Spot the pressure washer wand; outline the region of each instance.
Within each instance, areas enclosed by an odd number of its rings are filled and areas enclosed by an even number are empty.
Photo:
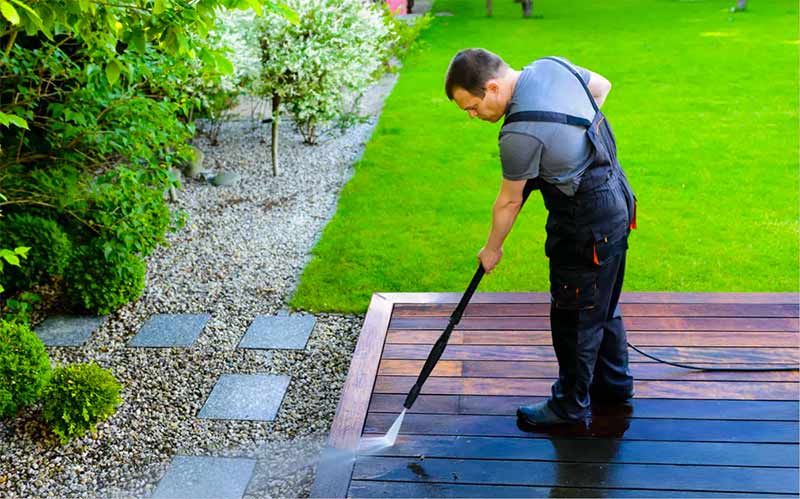
[[[445,349],[453,330],[459,323],[466,307],[480,282],[485,272],[481,263],[478,267],[468,287],[450,318],[449,323],[432,348],[428,356],[416,382],[409,392],[403,405],[406,409],[410,409],[419,394],[422,387],[442,355]]]
[[[406,410],[410,409],[418,396],[423,385],[431,373],[444,351],[454,328],[460,321],[465,309],[481,280],[485,272],[484,267],[480,263],[468,287],[450,318],[449,323],[432,348],[417,380],[409,392],[403,405]],[[538,181],[538,177],[527,181],[523,189],[522,198],[521,210],[533,190],[539,189]]]

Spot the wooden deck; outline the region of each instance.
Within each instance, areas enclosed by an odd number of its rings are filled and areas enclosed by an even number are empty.
[[[798,464],[798,372],[697,372],[661,364],[632,351],[629,357],[636,382],[632,411],[615,406],[594,406],[591,423],[530,433],[516,427],[516,406],[545,398],[558,371],[548,328],[549,295],[542,293],[476,293],[442,358],[411,411],[406,416],[396,445],[374,455],[357,452],[361,437],[383,436],[402,409],[403,401],[460,294],[374,294],[331,430],[330,449],[355,450],[355,460],[321,461],[311,496],[317,497],[798,497]],[[625,293],[622,305],[630,342],[649,353],[671,361],[708,366],[764,366],[800,363],[798,295],[789,293]]]

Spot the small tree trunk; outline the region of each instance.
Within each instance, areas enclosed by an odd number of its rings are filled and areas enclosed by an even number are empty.
[[[531,16],[532,10],[532,6],[533,0],[522,0],[523,17],[527,18]]]
[[[487,16],[487,17],[491,17],[492,15],[492,0],[487,0],[486,4]]]
[[[747,4],[747,0],[737,0],[737,5],[736,10],[740,11],[744,11],[746,8]]]
[[[280,109],[280,96],[277,94],[273,94],[272,99],[272,156],[273,176],[278,176],[279,172],[278,157],[278,132]]]
[[[169,190],[169,198],[171,202],[176,202],[177,200],[177,195],[175,187],[172,185],[170,185]],[[180,173],[178,169],[171,167],[170,166],[170,170],[172,170],[175,175],[180,175]]]

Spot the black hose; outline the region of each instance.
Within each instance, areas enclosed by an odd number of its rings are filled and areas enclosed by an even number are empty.
[[[781,367],[759,368],[748,368],[750,367],[732,368],[706,367],[695,366],[667,361],[648,354],[630,343],[627,343],[628,347],[645,356],[658,362],[686,369],[705,371],[734,371],[753,372],[776,371],[800,371],[800,367]]]

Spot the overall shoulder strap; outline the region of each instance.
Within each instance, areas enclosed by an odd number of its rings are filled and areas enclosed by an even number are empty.
[[[545,111],[520,111],[507,116],[503,122],[503,126],[510,123],[524,121],[550,122],[564,124],[587,127],[591,126],[591,122],[587,119],[575,116],[557,112]]]
[[[591,127],[591,120],[572,115],[557,112],[545,111],[521,111],[507,116],[503,122],[503,126],[510,123],[522,121],[541,121],[588,127]],[[544,57],[540,59],[550,60],[559,64],[572,73],[578,80],[586,93],[595,113],[600,112],[588,87],[581,77],[572,67],[560,60],[554,57]]]
[[[598,113],[599,109],[587,85],[583,80],[581,76],[570,66],[564,62],[554,57],[543,57],[542,59],[550,60],[559,64],[565,68],[573,74],[577,79],[581,85],[584,89],[591,104],[595,111]]]

